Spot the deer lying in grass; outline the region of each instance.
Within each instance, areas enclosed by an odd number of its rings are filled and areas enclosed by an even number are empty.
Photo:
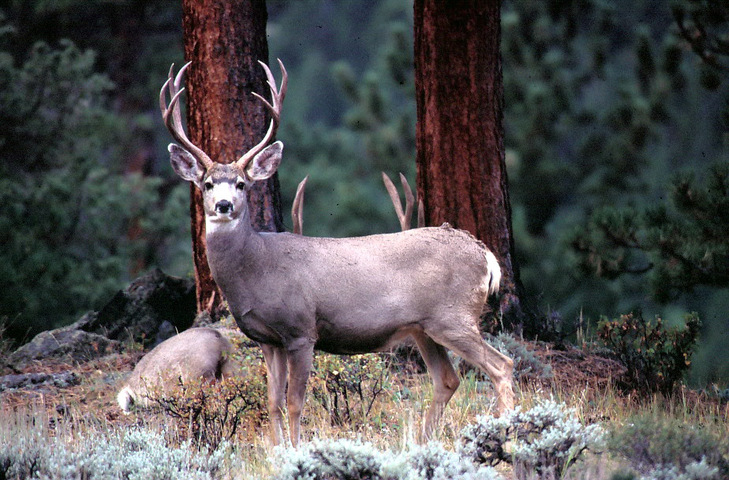
[[[498,412],[513,408],[512,360],[485,343],[478,329],[479,318],[489,294],[497,292],[501,276],[498,260],[484,245],[468,233],[448,226],[415,229],[396,233],[355,238],[318,238],[286,233],[258,233],[251,227],[246,192],[255,181],[271,178],[281,162],[283,143],[271,142],[278,126],[287,84],[287,73],[279,60],[283,76],[280,90],[267,66],[263,62],[272,96],[272,104],[258,95],[270,111],[272,119],[264,139],[236,161],[225,164],[216,162],[190,141],[183,130],[179,105],[183,74],[189,63],[174,77],[173,67],[160,93],[160,109],[167,128],[180,145],[169,144],[171,164],[178,176],[195,184],[202,192],[206,222],[206,240],[209,266],[241,331],[261,345],[267,369],[268,405],[274,443],[284,441],[284,396],[288,410],[290,440],[296,446],[300,437],[300,416],[315,349],[337,354],[355,354],[385,350],[409,336],[414,337],[434,383],[433,401],[422,428],[425,436],[431,435],[444,409],[460,383],[447,354],[448,348],[487,373],[496,387]]]
[[[230,357],[233,347],[229,340],[218,330],[210,328],[191,328],[162,342],[143,357],[135,367],[127,382],[117,395],[117,401],[124,413],[129,413],[132,406],[136,404],[147,405],[152,392],[166,393],[172,387],[188,381],[203,379],[212,381],[235,375],[239,367]]]

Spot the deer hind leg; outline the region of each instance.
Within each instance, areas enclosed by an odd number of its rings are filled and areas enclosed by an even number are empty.
[[[287,350],[289,375],[287,400],[291,440],[294,447],[298,446],[300,437],[300,421],[303,408],[307,382],[312,368],[313,360],[313,343],[307,343],[297,348]]]
[[[427,414],[422,430],[423,440],[429,440],[442,415],[446,405],[457,389],[460,383],[458,376],[453,368],[446,349],[421,332],[413,334],[420,352],[425,362],[433,382],[433,401]]]
[[[267,389],[269,420],[271,427],[271,434],[274,445],[279,445],[285,440],[285,433],[283,416],[288,374],[287,359],[286,350],[268,345],[261,345],[262,350],[267,370]]]
[[[488,375],[494,384],[497,395],[496,413],[499,415],[514,408],[513,375],[513,360],[485,342],[476,326],[476,322],[469,322],[468,327],[464,328],[449,328],[436,332],[432,332],[434,340],[448,348],[468,362],[476,366]],[[444,322],[445,325],[463,325],[462,321]]]

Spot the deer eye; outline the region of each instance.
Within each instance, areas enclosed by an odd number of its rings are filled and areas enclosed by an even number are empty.
[[[209,181],[204,183],[204,188],[207,192],[208,191],[212,190],[214,186],[212,182]]]
[[[245,190],[245,183],[242,181],[238,181],[236,185],[236,188],[239,190]]]

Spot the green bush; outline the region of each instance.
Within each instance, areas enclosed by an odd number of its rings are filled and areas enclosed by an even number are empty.
[[[311,397],[326,410],[332,425],[340,425],[349,424],[362,425],[378,420],[372,418],[373,407],[382,396],[392,392],[389,358],[383,354],[370,354],[350,356],[331,355],[318,353],[314,361],[314,371],[310,380]]]
[[[720,431],[713,431],[709,428],[701,425],[687,424],[678,420],[661,417],[654,414],[645,414],[631,417],[627,419],[625,426],[614,427],[610,432],[607,443],[610,450],[626,458],[633,469],[649,478],[694,478],[690,476],[680,477],[678,475],[689,475],[698,471],[714,471],[721,475],[714,478],[729,478],[729,442]]]
[[[475,465],[470,460],[456,453],[444,449],[439,443],[430,443],[423,446],[415,446],[405,453],[401,455],[399,463],[395,461],[388,469],[388,477],[395,479],[418,480],[448,480],[452,479],[463,480],[498,480],[503,479],[493,468]]]
[[[514,362],[514,380],[521,382],[540,380],[550,380],[553,376],[551,366],[543,363],[536,356],[533,351],[530,350],[512,334],[503,332],[494,337],[487,337],[486,341],[502,353],[510,357]]]
[[[603,317],[598,326],[597,335],[618,357],[627,368],[627,372],[618,384],[624,389],[647,393],[658,392],[669,395],[691,365],[691,357],[695,348],[701,324],[696,313],[685,316],[685,329],[664,329],[662,318],[658,317],[653,321],[644,319],[641,312],[621,315],[618,319],[609,320]]]
[[[604,437],[603,428],[596,424],[584,425],[578,420],[575,411],[553,401],[544,400],[529,410],[522,412],[519,407],[499,418],[480,416],[475,424],[468,426],[461,431],[460,453],[474,462],[491,466],[504,462],[513,465],[515,476],[519,479],[531,478],[535,474],[542,478],[560,478],[564,473],[586,450],[600,448]]]

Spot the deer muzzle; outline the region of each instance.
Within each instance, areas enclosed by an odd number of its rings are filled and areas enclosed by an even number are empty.
[[[224,215],[228,215],[233,213],[234,207],[233,203],[227,200],[219,200],[215,205],[215,210],[217,214]]]

